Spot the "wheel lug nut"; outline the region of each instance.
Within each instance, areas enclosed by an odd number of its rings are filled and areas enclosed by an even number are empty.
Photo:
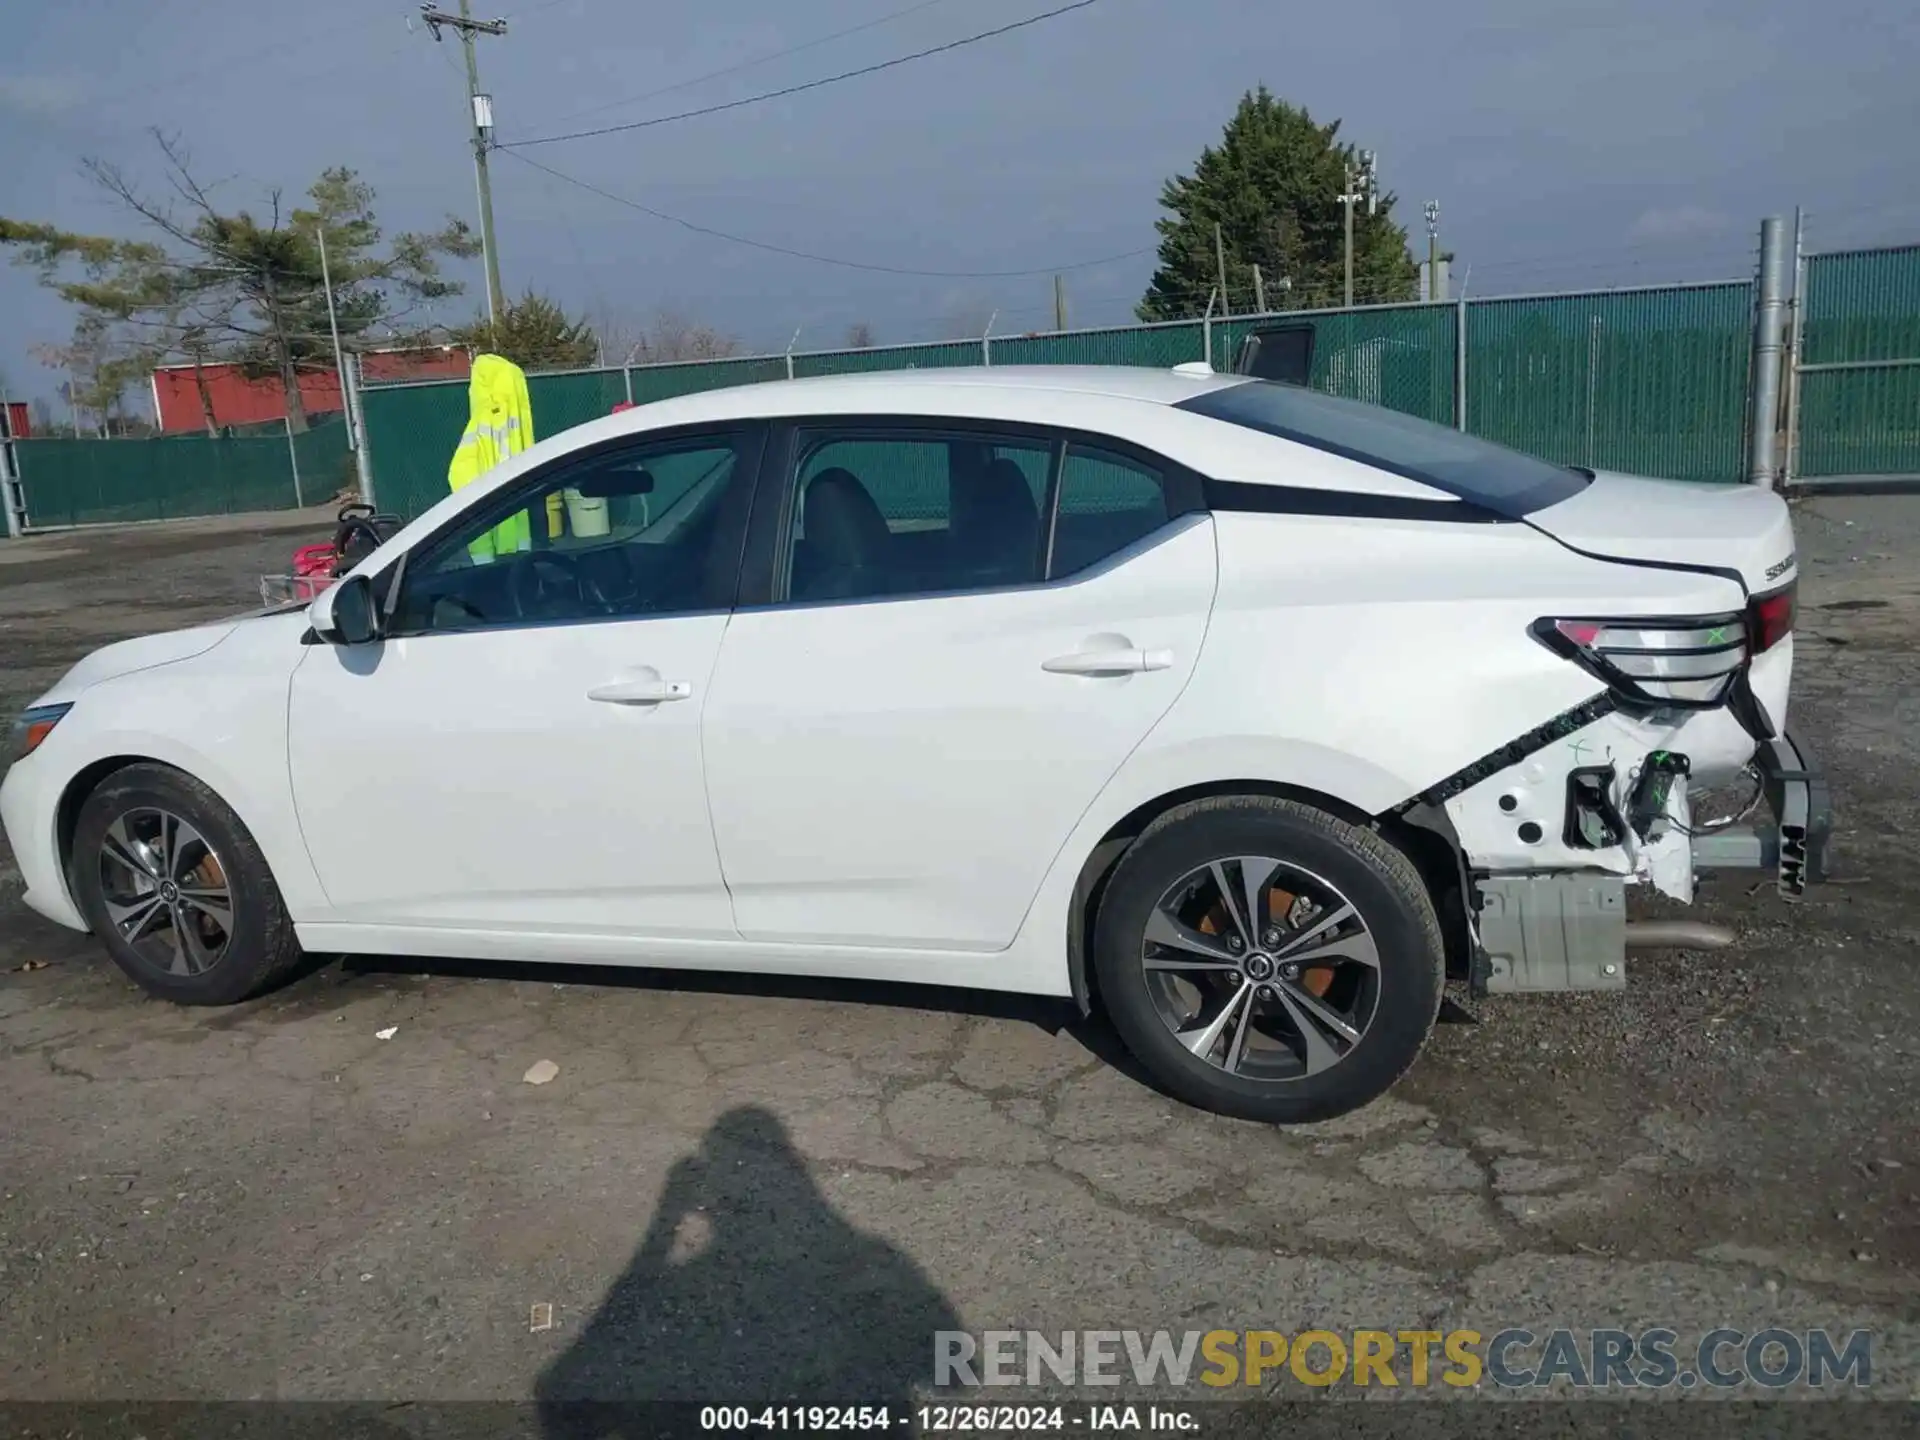
[[[1276,993],[1274,987],[1270,985],[1261,985],[1258,989],[1258,997],[1262,999],[1269,1000],[1274,998]]]
[[[1275,928],[1269,928],[1262,934],[1262,944],[1271,949],[1279,944],[1281,938],[1279,930]]]
[[[1283,978],[1290,980],[1296,979],[1299,974],[1299,967],[1294,964],[1282,965],[1280,972]]]
[[[1227,947],[1230,952],[1237,954],[1244,948],[1244,944],[1236,935],[1227,939]]]

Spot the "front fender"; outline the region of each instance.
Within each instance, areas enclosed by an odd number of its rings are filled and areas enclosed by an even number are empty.
[[[61,764],[70,777],[113,759],[154,761],[184,771],[208,786],[234,811],[261,849],[294,921],[325,911],[328,904],[302,837],[294,804],[286,753],[288,676],[284,674],[224,672],[215,686],[188,665],[145,674],[96,685],[56,731]],[[133,723],[140,714],[167,714],[167,733]],[[89,713],[105,717],[88,725]]]

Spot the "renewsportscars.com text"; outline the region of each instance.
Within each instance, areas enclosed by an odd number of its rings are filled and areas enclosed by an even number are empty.
[[[1473,1330],[1235,1331],[937,1332],[933,1340],[935,1386],[1121,1385],[1265,1390],[1284,1382],[1316,1387],[1470,1387],[1596,1389],[1866,1387],[1872,1383],[1872,1334],[1864,1332],[1717,1329],[1685,1342],[1674,1328],[1571,1330],[1512,1327],[1488,1333]]]

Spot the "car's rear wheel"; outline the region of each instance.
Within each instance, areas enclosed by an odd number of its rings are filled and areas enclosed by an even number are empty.
[[[1095,925],[1094,958],[1100,993],[1113,1024],[1134,1055],[1169,1092],[1197,1106],[1231,1116],[1281,1123],[1317,1121],[1353,1110],[1384,1093],[1413,1063],[1436,1018],[1444,983],[1444,944],[1431,897],[1409,857],[1375,833],[1302,803],[1264,796],[1228,796],[1181,805],[1156,820],[1125,853],[1106,886]]]
[[[109,775],[84,801],[77,816],[69,862],[75,898],[95,935],[103,940],[115,962],[147,992],[184,1005],[221,1005],[237,1002],[284,979],[302,958],[290,920],[260,848],[232,810],[201,782],[172,767],[142,762]]]

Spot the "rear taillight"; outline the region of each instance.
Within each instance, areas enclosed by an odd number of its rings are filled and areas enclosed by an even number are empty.
[[[1794,624],[1796,601],[1796,584],[1791,583],[1784,588],[1750,600],[1747,612],[1749,639],[1752,651],[1757,654],[1765,651],[1791,633]]]
[[[1532,632],[1552,650],[1584,666],[1626,701],[1646,705],[1703,708],[1719,704],[1751,653],[1748,615],[1730,614],[1704,617],[1599,619],[1548,618],[1535,622]]]

